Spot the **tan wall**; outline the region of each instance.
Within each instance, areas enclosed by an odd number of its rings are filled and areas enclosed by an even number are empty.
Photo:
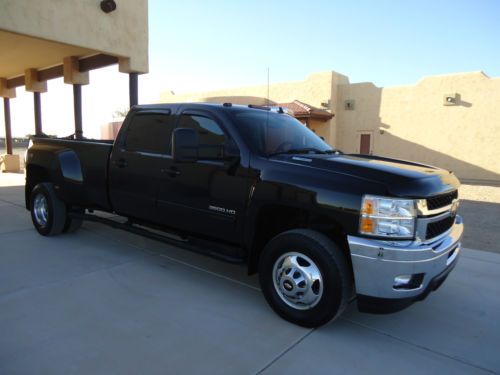
[[[118,121],[114,121],[103,125],[102,124],[100,129],[101,131],[101,135],[100,139],[105,140],[115,140],[123,123],[123,119]]]
[[[270,85],[270,99],[274,102],[288,102],[296,99],[318,107],[324,102],[331,100],[330,108],[336,117],[326,123],[311,122],[309,126],[333,146],[347,153],[359,153],[360,133],[367,132],[372,133],[372,149],[375,154],[422,162],[453,170],[460,178],[500,182],[500,78],[490,78],[480,72],[427,77],[411,86],[380,88],[370,83],[349,84],[347,77],[334,72],[313,74],[303,81]],[[220,102],[229,101],[242,104],[265,104],[267,85],[232,89],[176,96],[166,92],[160,96],[162,102],[213,101]],[[460,94],[460,100],[456,106],[443,106],[444,94]],[[354,110],[344,110],[345,100],[354,100]]]
[[[131,59],[121,61],[120,70],[127,72],[135,72],[144,73],[148,71],[148,15],[147,0],[132,0],[116,1],[118,9],[108,14],[102,12],[99,5],[101,1],[93,0],[45,0],[41,1],[27,0],[1,0],[0,29],[12,32],[86,48]]]
[[[337,101],[337,121],[341,124],[337,132],[338,147],[345,152],[359,152],[360,133],[364,131],[373,131],[373,153],[393,157],[423,162],[452,170],[460,177],[470,179],[500,181],[500,78],[491,79],[481,72],[426,77],[413,86],[406,86],[387,88],[379,88],[370,83],[340,85]],[[443,95],[457,93],[461,96],[458,104],[453,106],[443,106]],[[349,99],[354,99],[354,110],[344,110],[344,102]]]
[[[309,119],[308,125],[318,136],[322,137],[328,142],[333,143],[330,141],[332,130],[332,126],[331,121],[322,121],[313,119]]]
[[[332,72],[312,73],[306,80],[302,81],[274,84],[269,86],[269,99],[274,102],[283,102],[292,101],[296,99],[319,107],[322,102],[326,102],[331,98],[332,82]],[[235,99],[235,103],[242,104],[265,104],[268,90],[267,85],[261,85],[250,87],[225,89],[221,90],[205,92],[192,93],[181,95],[173,95],[168,91],[162,93],[160,98],[162,102],[173,102],[222,101],[228,98]]]

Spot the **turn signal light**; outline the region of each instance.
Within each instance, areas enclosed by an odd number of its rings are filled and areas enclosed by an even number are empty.
[[[363,214],[370,215],[374,213],[374,203],[373,201],[369,199],[365,199],[363,202],[362,212],[361,213]]]
[[[361,226],[362,232],[367,233],[373,233],[374,231],[374,223],[372,219],[366,217],[362,217],[361,220]]]

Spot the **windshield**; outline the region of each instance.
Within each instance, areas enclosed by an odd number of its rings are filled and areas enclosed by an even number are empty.
[[[308,152],[321,153],[332,152],[332,148],[312,131],[303,124],[291,116],[263,110],[244,110],[231,112],[239,129],[253,151],[263,156],[269,156],[284,153],[310,153]]]

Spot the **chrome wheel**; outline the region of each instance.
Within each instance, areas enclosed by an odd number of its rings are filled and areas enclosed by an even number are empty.
[[[321,299],[323,292],[323,281],[321,273],[316,264],[308,257],[303,254],[296,252],[288,252],[279,257],[275,263],[273,269],[273,276],[274,288],[282,300],[288,305],[293,308],[301,310],[305,310],[313,308]]]
[[[48,220],[48,203],[46,198],[45,195],[41,194],[37,194],[33,202],[33,212],[36,223],[42,227],[46,227]]]

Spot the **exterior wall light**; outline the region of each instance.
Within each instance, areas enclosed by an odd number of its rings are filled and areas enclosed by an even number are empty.
[[[456,93],[453,93],[449,94],[445,94],[443,98],[443,105],[446,106],[454,106],[459,104],[460,100],[460,94]]]
[[[100,3],[100,7],[103,12],[108,13],[115,11],[117,6],[114,0],[102,0]]]
[[[321,106],[324,110],[325,109],[329,110],[331,105],[331,100],[329,99],[325,102],[321,102]]]

